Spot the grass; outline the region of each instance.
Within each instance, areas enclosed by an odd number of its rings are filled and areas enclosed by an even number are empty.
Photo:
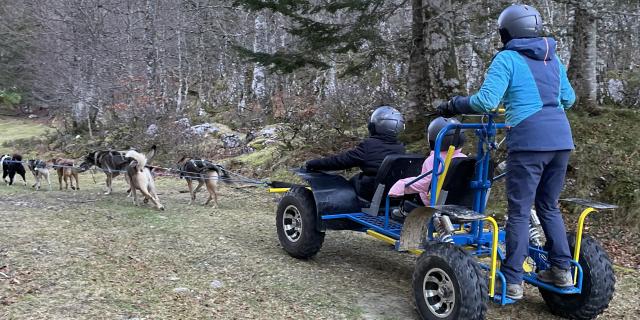
[[[385,244],[355,232],[329,232],[319,255],[307,262],[288,257],[279,246],[274,227],[275,197],[260,189],[235,189],[222,186],[220,207],[216,209],[199,205],[189,206],[184,182],[170,178],[158,179],[161,202],[167,207],[167,211],[156,211],[147,206],[134,207],[125,195],[123,178],[117,178],[113,195],[103,195],[103,176],[97,176],[99,183],[94,185],[88,174],[81,174],[81,191],[34,191],[21,185],[0,188],[0,232],[3,236],[0,254],[0,319],[50,318],[99,319],[281,319],[289,317],[300,319],[416,319],[411,290],[411,276],[416,257],[395,252]],[[618,292],[604,318],[622,318],[637,314],[639,303],[633,294],[640,283],[638,271],[622,271],[618,276]],[[526,300],[517,305],[501,308],[490,304],[488,319],[539,318],[552,319],[536,290],[528,286]],[[210,285],[215,279],[223,284],[219,289]],[[204,202],[204,195],[198,194],[198,203]]]
[[[13,146],[13,142],[20,139],[27,139],[41,136],[46,133],[49,129],[46,125],[40,124],[32,120],[19,118],[7,117],[0,117],[0,152],[2,154],[15,152],[17,146]]]
[[[159,197],[168,210],[160,212],[146,206],[134,207],[124,193],[125,187],[121,177],[116,180],[114,195],[102,196],[103,176],[97,174],[98,184],[94,184],[88,174],[81,174],[81,191],[34,191],[19,184],[11,187],[0,186],[0,319],[270,319],[416,319],[411,290],[411,277],[416,257],[395,252],[388,246],[359,233],[347,232],[329,232],[319,256],[307,261],[296,260],[287,256],[280,247],[275,233],[274,212],[277,198],[259,189],[238,190],[222,186],[220,207],[216,209],[199,205],[188,206],[188,195],[178,191],[185,189],[184,182],[170,178],[158,179]],[[622,170],[618,178],[638,179],[631,174],[638,168],[633,149],[638,136],[634,124],[640,120],[637,114],[625,115],[614,113],[597,119],[580,114],[571,114],[578,147],[573,157],[574,176],[584,180],[572,182],[576,186],[585,186],[601,175]],[[640,272],[627,268],[617,268],[617,291],[610,307],[601,318],[632,319],[640,312],[640,301],[635,293],[640,285]],[[550,315],[535,288],[527,287],[525,300],[515,305],[500,308],[490,304],[488,319],[557,319]],[[27,121],[1,118],[0,126],[3,141],[41,134],[46,128]],[[278,159],[272,152],[244,159],[249,163],[267,165]],[[599,192],[623,179],[605,176],[607,183]],[[212,281],[221,281],[222,288],[211,287]],[[287,177],[288,172],[279,172],[278,176]],[[614,259],[619,252],[609,251]],[[199,204],[205,200],[198,194]],[[622,244],[607,245],[608,249]]]

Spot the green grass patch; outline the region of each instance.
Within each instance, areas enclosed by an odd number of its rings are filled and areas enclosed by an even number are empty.
[[[638,143],[640,135],[640,113],[636,111],[622,110],[606,111],[600,115],[594,116],[579,112],[569,112],[576,148],[571,159],[567,177],[567,190],[565,194],[593,199],[616,204],[620,206],[615,215],[618,222],[635,228],[639,228],[640,206],[640,165]]]
[[[21,147],[23,147],[19,142],[28,139],[42,137],[50,128],[45,125],[36,122],[28,119],[5,117],[0,117],[0,153],[10,153],[18,151],[22,152]]]

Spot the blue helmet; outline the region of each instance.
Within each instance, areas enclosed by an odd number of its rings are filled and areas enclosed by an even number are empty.
[[[502,11],[498,19],[498,27],[502,43],[505,44],[512,39],[521,38],[532,38],[541,36],[542,32],[543,21],[541,15],[534,7],[521,4],[513,4]]]

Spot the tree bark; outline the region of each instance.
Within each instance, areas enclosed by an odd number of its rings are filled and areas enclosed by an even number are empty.
[[[594,14],[585,9],[575,6],[575,20],[573,30],[573,43],[568,71],[568,75],[576,93],[577,103],[580,107],[587,111],[594,111],[597,104],[597,93],[598,89],[597,74],[597,20]]]
[[[460,72],[458,68],[455,50],[454,31],[456,17],[451,8],[451,0],[428,0],[425,4],[424,12],[425,26],[424,34],[425,44],[425,55],[429,58],[428,69],[426,70],[426,75],[428,86],[428,92],[425,103],[433,107],[438,101],[447,100],[454,95],[463,93],[463,83],[460,79]]]
[[[263,109],[265,106],[267,93],[266,84],[266,68],[257,62],[253,68],[253,73],[251,87],[254,98],[260,105]],[[268,38],[267,31],[267,19],[265,13],[258,13],[255,18],[254,22],[255,36],[253,46],[254,52],[267,52],[267,42]]]
[[[408,89],[407,99],[408,103],[406,113],[407,118],[412,118],[424,112],[425,108],[424,105],[427,95],[426,71],[428,68],[427,60],[425,56],[424,45],[424,21],[423,0],[411,0],[412,12],[412,20],[411,29],[412,33],[410,50],[409,54]]]

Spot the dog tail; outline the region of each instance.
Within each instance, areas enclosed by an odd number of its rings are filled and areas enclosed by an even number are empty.
[[[134,159],[137,163],[136,168],[138,171],[142,171],[145,166],[147,162],[147,158],[142,154],[134,150],[130,150],[125,154],[125,158],[130,158]]]
[[[146,156],[147,160],[147,162],[151,162],[153,158],[154,158],[156,154],[156,150],[157,148],[155,144],[151,146],[151,148],[149,152],[148,152]]]

